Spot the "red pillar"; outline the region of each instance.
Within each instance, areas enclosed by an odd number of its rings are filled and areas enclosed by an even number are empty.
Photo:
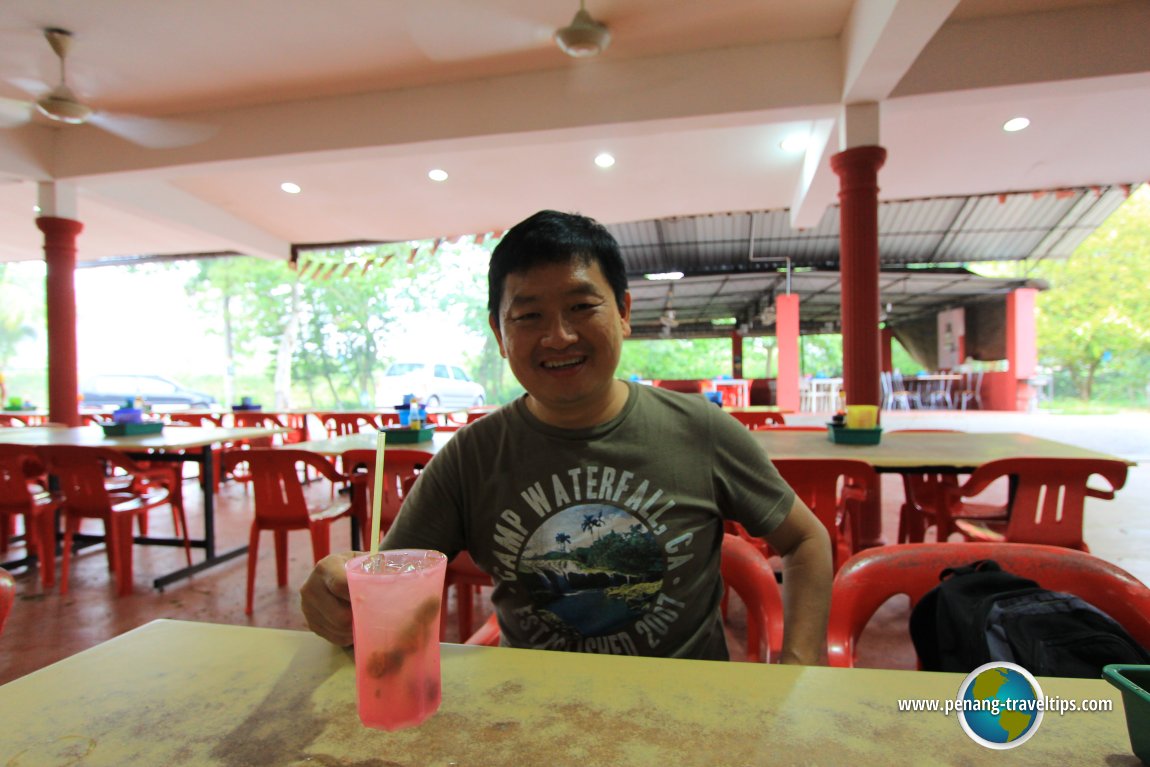
[[[1006,338],[1007,359],[1010,373],[1016,388],[1015,409],[1021,411],[1027,410],[1034,394],[1030,381],[1037,372],[1037,352],[1035,306],[1038,291],[1033,288],[1020,288],[1008,294],[1006,302],[1007,319]]]
[[[877,146],[859,146],[831,156],[831,167],[840,178],[840,255],[844,384],[847,404],[881,405],[879,323],[878,185],[877,174],[885,160],[887,150]]]
[[[736,329],[731,336],[732,345],[731,349],[732,361],[732,378],[737,379],[743,379],[743,337]]]
[[[889,328],[882,328],[880,334],[881,372],[893,372],[892,351],[893,334]]]
[[[84,227],[81,223],[71,219],[52,217],[36,218],[37,227],[43,232],[46,263],[46,302],[47,312],[49,421],[70,426],[79,426],[78,402],[77,339],[76,312],[74,279],[77,249],[75,240]]]
[[[775,306],[776,312],[776,335],[778,359],[776,385],[776,396],[777,406],[784,411],[798,412],[800,407],[800,393],[799,384],[800,376],[799,343],[800,328],[799,317],[799,298],[797,294],[785,294],[776,296]]]

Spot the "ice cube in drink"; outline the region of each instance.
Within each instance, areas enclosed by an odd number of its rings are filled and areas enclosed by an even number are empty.
[[[368,727],[394,730],[419,724],[438,709],[441,700],[439,638],[440,606],[447,559],[442,553],[426,550],[391,550],[354,558],[345,565],[352,602],[358,709],[361,722]]]

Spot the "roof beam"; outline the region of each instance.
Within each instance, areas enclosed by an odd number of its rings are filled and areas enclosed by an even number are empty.
[[[949,17],[959,0],[858,0],[853,7],[841,40],[843,71],[841,101],[843,105],[878,103],[888,98],[926,46]],[[794,193],[791,209],[791,225],[799,229],[817,226],[828,207],[833,204],[837,190],[837,183],[829,162],[830,156],[846,148],[843,141],[830,141],[835,126],[845,135],[845,125],[832,123],[817,124],[808,147],[802,175]]]
[[[123,208],[181,227],[210,235],[226,243],[238,253],[273,260],[289,260],[291,255],[291,244],[275,237],[257,227],[164,182],[156,181],[137,183],[106,183],[88,187],[88,192],[102,201]]]

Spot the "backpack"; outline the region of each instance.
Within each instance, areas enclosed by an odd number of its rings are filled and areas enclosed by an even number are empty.
[[[923,670],[969,673],[987,662],[998,661],[1014,662],[1037,676],[1100,678],[1103,666],[1112,663],[1150,664],[1150,654],[1118,623],[1091,604],[1071,594],[1043,589],[1034,581],[1006,572],[993,560],[981,560],[965,566],[942,570],[939,585],[926,594],[910,613],[910,633]]]

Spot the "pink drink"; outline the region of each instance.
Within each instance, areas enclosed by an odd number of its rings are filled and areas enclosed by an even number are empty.
[[[359,717],[364,725],[377,729],[394,730],[419,724],[438,710],[441,699],[440,655],[439,638],[440,608],[447,558],[439,552],[426,550],[379,551],[378,563],[363,567],[373,559],[368,554],[351,560],[346,565],[353,615],[354,649]]]

